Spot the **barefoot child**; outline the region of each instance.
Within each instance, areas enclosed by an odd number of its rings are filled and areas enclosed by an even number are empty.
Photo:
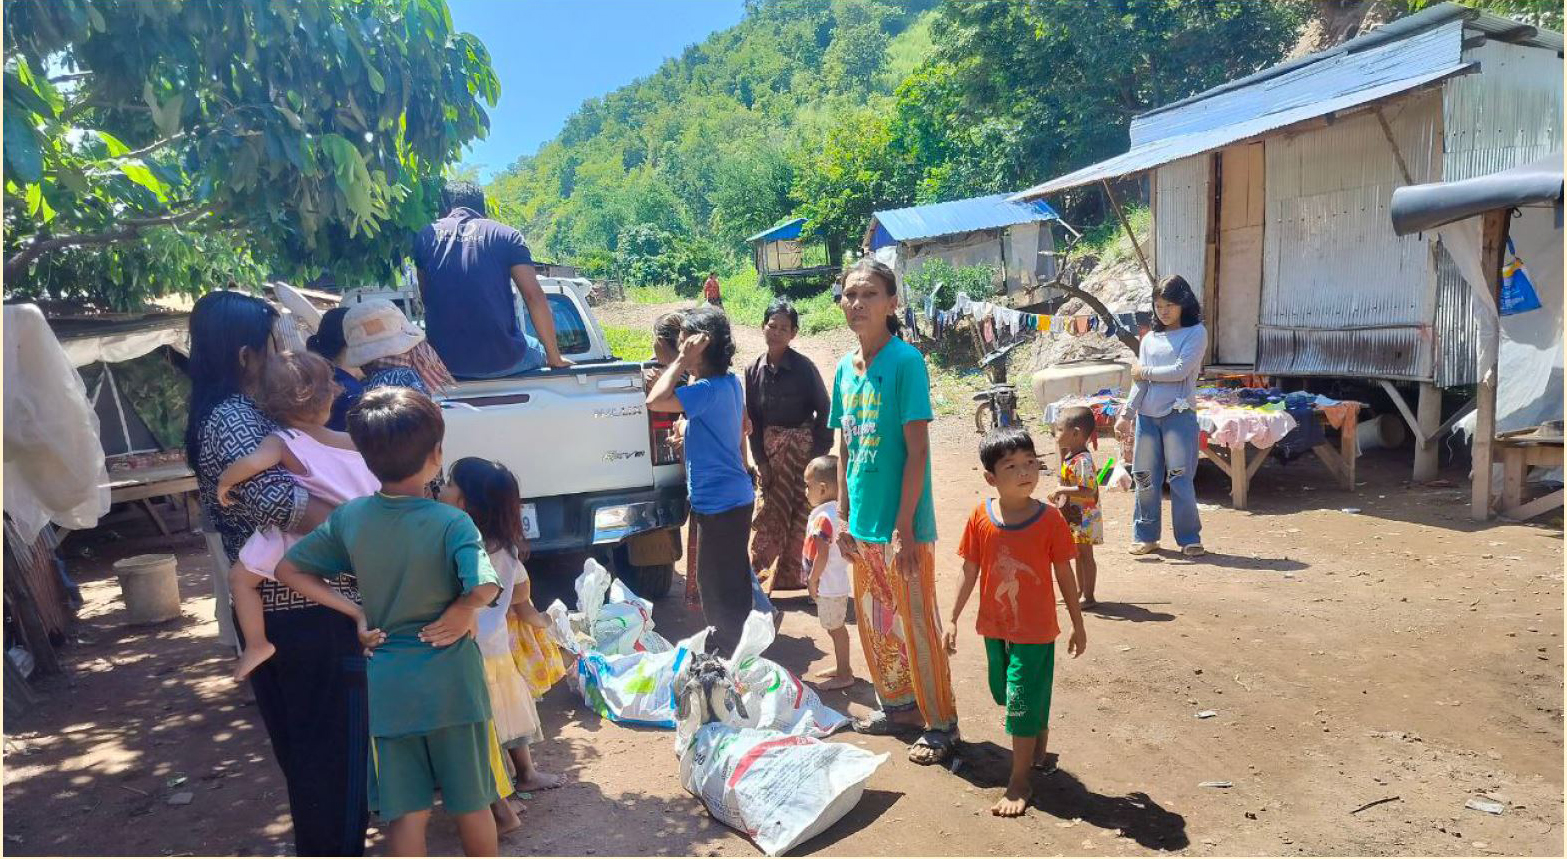
[[[268,358],[250,395],[257,405],[284,429],[267,437],[252,453],[234,461],[218,478],[217,494],[220,505],[230,506],[233,487],[274,467],[283,466],[311,496],[334,505],[375,492],[380,486],[346,434],[326,429],[339,388],[334,381],[331,364],[311,352],[284,352]],[[232,601],[245,648],[232,674],[237,681],[244,679],[276,651],[266,636],[260,587],[263,579],[272,579],[277,563],[298,538],[272,527],[255,532],[246,542],[229,574]]]
[[[982,442],[980,451],[987,482],[996,489],[997,498],[982,502],[970,516],[958,552],[964,560],[964,573],[945,636],[946,651],[955,652],[957,622],[978,580],[981,589],[976,629],[985,640],[990,690],[995,701],[1006,706],[1005,731],[1012,737],[1013,757],[1010,780],[1004,795],[991,809],[996,816],[1022,816],[1031,798],[1030,768],[1044,763],[1048,737],[1048,719],[1053,680],[1055,640],[1059,634],[1055,593],[1051,581],[1052,570],[1074,627],[1067,651],[1075,657],[1083,652],[1087,641],[1070,561],[1078,555],[1069,526],[1058,510],[1031,497],[1039,481],[1039,465],[1032,439],[1020,426],[993,430]]]
[[[341,504],[319,528],[299,540],[276,569],[279,581],[312,601],[343,611],[343,600],[322,581],[355,570],[368,624],[386,633],[368,664],[369,719],[374,791],[382,818],[388,820],[387,853],[397,856],[428,855],[426,832],[436,790],[455,822],[465,855],[494,856],[498,850],[496,824],[489,807],[500,797],[491,750],[497,750],[482,655],[472,636],[478,609],[495,603],[502,591],[479,530],[465,512],[425,497],[426,486],[441,471],[442,411],[428,397],[411,389],[390,387],[368,391],[348,417],[349,435],[382,485],[376,494]]]
[[[1058,507],[1071,525],[1077,549],[1077,578],[1081,593],[1081,609],[1090,610],[1096,606],[1095,592],[1097,569],[1093,547],[1103,542],[1103,523],[1100,508],[1096,465],[1087,445],[1096,431],[1094,415],[1090,409],[1079,406],[1064,409],[1059,417],[1057,438],[1060,461],[1060,486],[1050,496],[1051,503]]]
[[[838,462],[835,456],[828,454],[812,459],[804,473],[807,500],[813,508],[808,516],[802,566],[807,576],[809,596],[816,601],[818,619],[833,641],[836,664],[834,669],[819,676],[818,688],[824,690],[845,689],[855,683],[850,661],[850,641],[846,625],[847,611],[851,588],[848,563],[837,544],[834,531],[838,515]]]
[[[525,545],[522,529],[520,489],[515,476],[501,463],[477,458],[464,458],[454,463],[440,500],[468,513],[484,538],[488,556],[500,582],[501,592],[496,604],[479,609],[477,642],[484,661],[484,673],[490,698],[494,726],[500,746],[508,751],[516,770],[516,790],[526,792],[551,789],[561,786],[561,777],[538,770],[531,757],[529,745],[543,738],[532,692],[513,659],[507,616],[514,606],[513,599],[517,586],[527,587],[528,575],[520,559]],[[521,827],[514,810],[504,797],[491,806],[502,834]],[[548,624],[536,610],[524,614],[526,622],[541,628]]]

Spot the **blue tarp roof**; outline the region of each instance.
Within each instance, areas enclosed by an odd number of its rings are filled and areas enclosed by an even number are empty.
[[[746,242],[767,241],[776,241],[797,239],[801,236],[806,219],[802,217],[789,220],[747,238]]]
[[[918,240],[1059,218],[1058,214],[1043,201],[1009,202],[1007,198],[1012,195],[1003,193],[981,197],[875,212],[868,233],[871,251],[897,242]]]
[[[1393,96],[1476,69],[1476,64],[1465,62],[1462,55],[1466,29],[1531,47],[1561,51],[1562,35],[1525,26],[1454,3],[1440,3],[1324,51],[1274,66],[1133,118],[1128,152],[1035,186],[1016,196],[1024,199],[1141,172],[1293,125]]]

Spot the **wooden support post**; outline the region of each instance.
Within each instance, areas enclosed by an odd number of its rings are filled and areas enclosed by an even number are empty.
[[[1416,442],[1413,472],[1413,480],[1418,483],[1425,483],[1436,479],[1439,471],[1439,452],[1438,439],[1441,416],[1441,390],[1431,383],[1424,382],[1419,385],[1415,438]]]
[[[1482,313],[1480,321],[1482,332],[1478,361],[1477,420],[1472,445],[1473,480],[1471,502],[1471,518],[1480,521],[1489,520],[1491,512],[1493,447],[1496,434],[1496,410],[1498,358],[1500,327],[1498,311],[1502,263],[1509,225],[1510,209],[1503,208],[1485,213],[1482,222],[1481,267],[1487,279],[1484,288],[1489,295],[1489,312]]]
[[[1112,208],[1115,212],[1133,247],[1137,257],[1149,281],[1151,286],[1157,287],[1157,280],[1125,215],[1114,195],[1109,184],[1108,180],[1102,180],[1102,185]]]
[[[1243,443],[1230,445],[1230,463],[1232,502],[1235,510],[1247,510],[1249,484],[1251,472],[1247,465],[1247,445]]]
[[[1357,435],[1358,423],[1358,405],[1344,420],[1340,433],[1340,456],[1343,463],[1343,480],[1346,489],[1352,492],[1356,490],[1357,464],[1359,452]]]

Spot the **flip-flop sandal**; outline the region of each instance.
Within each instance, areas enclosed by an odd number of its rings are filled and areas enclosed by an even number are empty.
[[[852,725],[854,732],[870,736],[893,736],[899,733],[903,728],[883,711],[876,711],[866,718],[853,720]]]
[[[955,739],[946,732],[933,730],[925,732],[912,744],[909,757],[911,762],[920,765],[937,765],[944,764],[952,757],[955,750]],[[933,758],[916,760],[913,755],[913,750],[917,748],[935,749],[937,755]]]
[[[1059,757],[1056,753],[1051,753],[1046,756],[1045,760],[1039,762],[1035,762],[1032,766],[1032,770],[1045,774],[1052,774],[1058,770]]]

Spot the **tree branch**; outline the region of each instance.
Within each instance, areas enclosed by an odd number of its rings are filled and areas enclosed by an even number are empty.
[[[173,226],[197,220],[216,211],[209,206],[177,213],[147,218],[122,219],[120,228],[96,234],[75,234],[49,238],[38,237],[4,263],[3,278],[10,283],[25,273],[26,268],[32,261],[45,254],[73,247],[103,246],[132,239],[148,228],[159,226]]]
[[[1081,300],[1092,310],[1108,323],[1115,323],[1115,317],[1098,297],[1076,286],[1069,285],[1059,280],[1054,280],[1044,285],[1058,289],[1070,296]],[[1139,342],[1135,335],[1122,327],[1117,322],[1115,326],[1115,336],[1134,353],[1138,352]]]
[[[189,135],[184,130],[164,139],[156,141],[138,149],[126,152],[111,159],[115,161],[136,159],[144,157],[159,149],[185,139]]]

